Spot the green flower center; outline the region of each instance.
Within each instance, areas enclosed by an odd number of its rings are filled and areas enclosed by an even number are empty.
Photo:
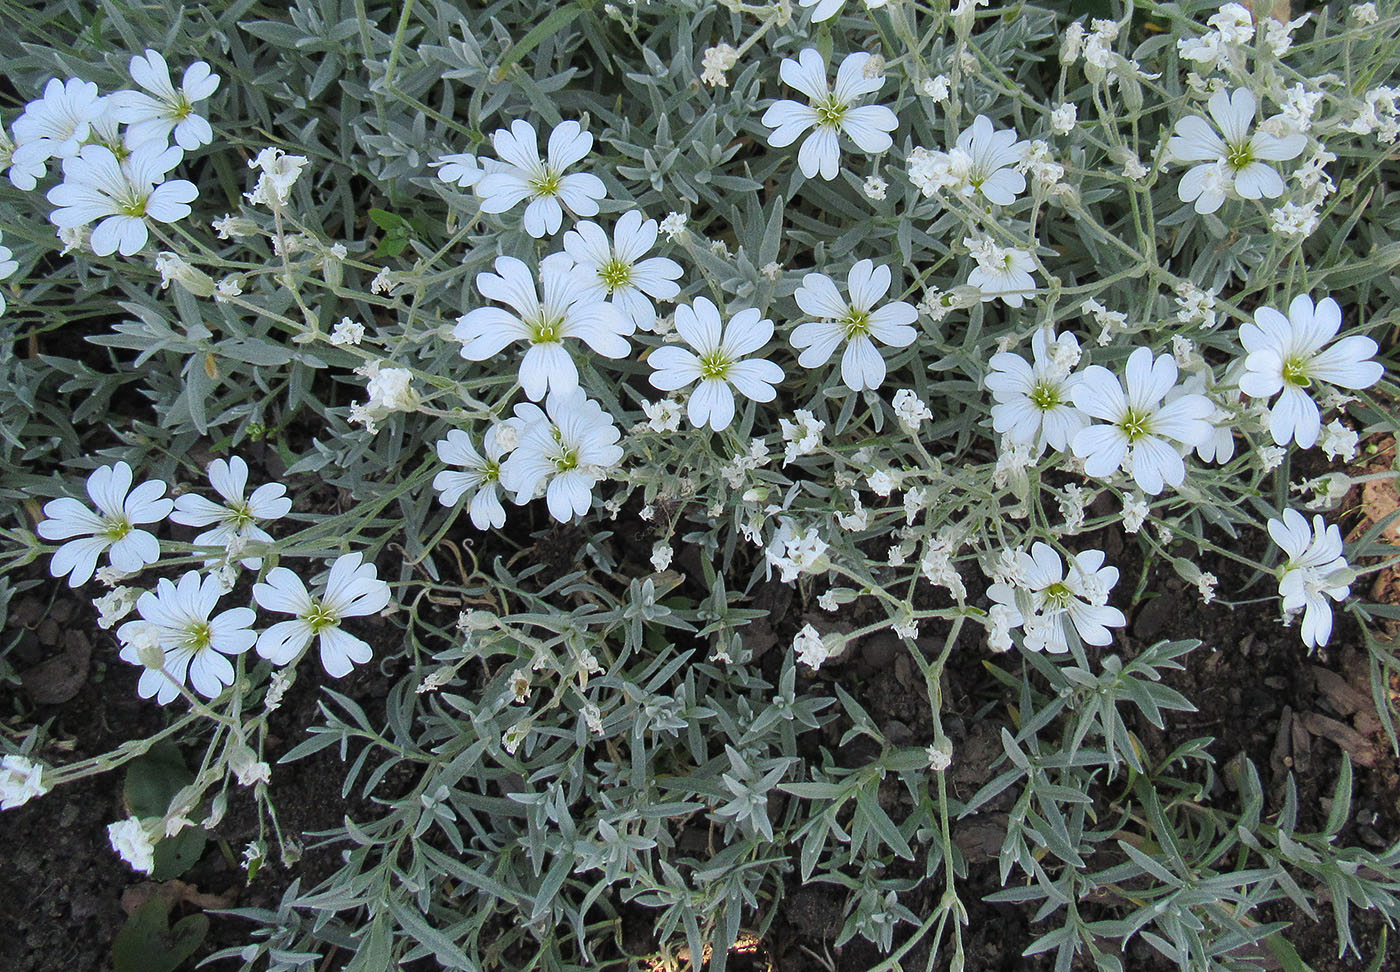
[[[192,105],[183,93],[177,93],[176,98],[171,110],[171,116],[178,121],[182,121],[189,117],[193,111]]]
[[[870,331],[870,314],[851,307],[844,318],[840,322],[844,329],[845,335],[848,340],[861,336],[868,335]]]
[[[1303,388],[1309,387],[1312,383],[1307,370],[1308,361],[1303,356],[1293,355],[1284,360],[1282,376],[1285,383],[1291,386]]]
[[[212,640],[212,629],[208,623],[203,621],[193,623],[187,627],[184,647],[197,651],[210,647]]]
[[[488,459],[484,463],[482,470],[482,477],[483,483],[494,483],[499,481],[499,477],[500,465],[498,461]]]
[[[240,532],[255,521],[255,517],[251,509],[247,504],[229,504],[229,514],[227,518],[228,524]]]
[[[146,217],[147,195],[142,195],[133,194],[124,199],[116,201],[116,207],[120,215],[141,218]]]
[[[1058,611],[1067,609],[1073,599],[1074,594],[1062,580],[1052,584],[1041,591],[1045,607]]]
[[[627,286],[631,282],[632,268],[621,260],[615,258],[599,267],[598,273],[610,293]]]
[[[571,471],[579,467],[579,459],[577,450],[570,448],[564,450],[553,458],[556,468],[559,473],[563,473]]]
[[[701,356],[699,360],[702,380],[723,380],[727,378],[728,372],[734,361],[718,349]]]
[[[1231,168],[1237,171],[1243,170],[1255,161],[1255,157],[1251,140],[1227,145],[1226,162]]]
[[[837,101],[834,94],[830,94],[813,106],[818,116],[818,125],[825,127],[839,127],[847,111],[847,106]]]
[[[561,339],[561,332],[564,322],[562,318],[541,318],[530,322],[531,341],[533,344],[558,343]]]
[[[1150,414],[1140,412],[1130,407],[1117,424],[1131,444],[1150,434]]]
[[[543,174],[531,181],[531,186],[537,197],[549,197],[557,195],[560,189],[562,180],[560,176],[551,169],[545,169]]]
[[[111,542],[119,541],[128,535],[133,529],[132,524],[123,516],[110,518],[105,521],[106,526],[101,536]]]
[[[1064,403],[1060,390],[1056,385],[1048,382],[1039,382],[1032,389],[1028,397],[1033,405],[1039,410],[1048,410],[1058,407]]]
[[[325,629],[337,626],[340,619],[334,612],[317,600],[313,599],[310,610],[301,618],[311,627],[313,633],[318,634]]]

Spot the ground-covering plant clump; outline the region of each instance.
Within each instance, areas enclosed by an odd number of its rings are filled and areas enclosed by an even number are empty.
[[[984,0],[565,3],[333,0],[92,6],[54,0],[7,11],[0,201],[0,446],[7,636],[0,673],[22,690],[7,704],[0,800],[18,815],[78,792],[109,795],[106,850],[160,885],[135,897],[110,953],[117,969],[177,968],[196,954],[228,969],[560,969],[788,964],[869,969],[976,967],[989,914],[1020,928],[1018,968],[1302,969],[1303,923],[1331,914],[1326,952],[1382,969],[1400,902],[1400,834],[1354,806],[1356,780],[1398,753],[1394,347],[1399,314],[1400,8],[1388,1],[1290,10],[1285,3],[989,4]],[[1353,722],[1285,709],[1272,756],[1195,729],[1220,662],[1248,683],[1254,638],[1259,680],[1308,671]],[[90,680],[138,708],[129,737],[77,730],[64,710]],[[218,857],[240,885],[278,874],[276,901],[215,900],[182,881]],[[38,658],[27,639],[60,605],[78,640]],[[314,831],[293,821],[299,773],[323,812]],[[1327,793],[1295,780],[1326,762]],[[1319,664],[1340,651],[1351,681]]]

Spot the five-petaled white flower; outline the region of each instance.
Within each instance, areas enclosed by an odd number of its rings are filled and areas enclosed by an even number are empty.
[[[495,259],[495,273],[478,273],[475,286],[484,297],[510,305],[516,311],[515,315],[498,307],[477,308],[458,318],[453,334],[462,343],[462,357],[480,362],[497,354],[515,340],[529,344],[519,368],[519,383],[531,401],[543,398],[548,390],[566,390],[578,384],[577,366],[563,344],[565,338],[578,338],[602,355],[615,359],[625,357],[631,348],[625,336],[635,332],[632,321],[590,289],[592,280],[579,271],[568,253],[554,253],[539,264],[540,288],[537,292],[533,275],[522,261],[506,255]]]
[[[791,100],[780,100],[769,106],[760,120],[764,126],[774,129],[769,136],[769,144],[777,149],[788,146],[809,129],[814,129],[799,149],[798,165],[806,178],[834,179],[838,173],[840,157],[839,134],[844,133],[866,154],[875,154],[888,150],[892,144],[890,133],[898,127],[898,119],[890,108],[878,105],[856,106],[855,99],[879,90],[884,82],[883,74],[867,77],[865,70],[870,54],[858,51],[847,55],[838,70],[834,86],[828,86],[825,60],[814,48],[804,48],[796,59],[784,58],[779,68],[782,81],[809,97],[810,105]]]
[[[241,457],[235,456],[229,460],[215,459],[207,469],[210,484],[225,501],[222,505],[193,493],[183,494],[175,498],[171,522],[194,527],[217,526],[196,536],[193,542],[195,546],[214,546],[226,548],[236,539],[271,543],[274,538],[256,523],[280,519],[292,509],[292,501],[286,497],[286,487],[280,483],[267,483],[260,486],[245,500],[248,472],[248,466]],[[262,568],[262,557],[243,557],[241,562],[244,567],[255,570]],[[222,558],[215,556],[205,561],[206,568],[222,563]]]
[[[1029,364],[1020,356],[1010,351],[992,355],[986,383],[997,403],[992,408],[993,427],[996,432],[1010,436],[1012,440],[1035,448],[1038,457],[1048,446],[1061,451],[1067,449],[1077,433],[1089,424],[1089,418],[1073,404],[1073,395],[1080,376],[1071,373],[1080,356],[1078,341],[1071,332],[1055,337],[1052,326],[1037,329],[1032,338],[1033,361]]]
[[[436,442],[437,457],[445,464],[462,467],[462,470],[443,470],[434,477],[433,485],[443,506],[454,506],[468,490],[473,491],[469,510],[472,523],[479,529],[505,526],[505,512],[500,500],[498,488],[501,460],[507,451],[498,441],[498,427],[493,425],[485,433],[482,444],[485,455],[478,453],[467,433],[459,429],[450,429],[445,439]]]
[[[324,590],[315,595],[310,594],[301,578],[285,567],[275,567],[267,574],[266,582],[253,585],[253,596],[258,605],[266,610],[295,615],[294,620],[278,622],[262,632],[257,641],[257,654],[277,665],[286,665],[303,652],[314,637],[318,638],[321,663],[328,674],[337,678],[348,674],[356,663],[364,664],[372,658],[372,650],[367,643],[343,630],[340,625],[345,618],[370,615],[381,611],[392,600],[389,585],[377,578],[375,564],[363,562],[362,554],[356,552],[339,556],[331,566]]]
[[[887,368],[884,359],[876,348],[875,340],[895,348],[908,347],[918,335],[913,324],[919,314],[914,306],[904,301],[892,301],[879,308],[875,306],[887,294],[893,277],[888,266],[876,266],[870,259],[862,259],[852,266],[846,279],[850,300],[843,299],[835,282],[823,273],[807,273],[795,296],[800,309],[817,320],[798,325],[791,334],[791,344],[800,351],[799,364],[807,369],[824,365],[839,345],[845,343],[841,364],[842,381],[851,390],[877,389],[886,378]]]
[[[1304,610],[1301,633],[1304,643],[1312,649],[1328,643],[1333,625],[1332,609],[1325,598],[1340,602],[1349,595],[1349,566],[1343,555],[1343,542],[1338,525],[1327,525],[1321,516],[1314,516],[1311,529],[1304,515],[1293,509],[1285,509],[1282,519],[1269,519],[1267,526],[1270,535],[1288,557],[1282,568],[1279,586],[1284,611],[1291,613]]]
[[[692,305],[678,305],[675,315],[676,330],[695,352],[670,344],[653,350],[647,360],[654,370],[650,378],[651,385],[663,391],[674,391],[699,381],[689,398],[687,413],[692,424],[697,428],[707,424],[716,432],[727,428],[734,417],[735,403],[731,386],[750,399],[760,402],[772,401],[776,396],[774,385],[783,379],[783,369],[775,363],[762,359],[742,360],[744,356],[762,348],[772,337],[774,326],[755,309],[740,310],[724,325],[718,307],[705,297],[697,297]]]
[[[1028,143],[1018,139],[1015,130],[997,130],[986,116],[979,114],[970,126],[960,133],[953,148],[947,152],[916,150],[910,156],[908,167],[911,181],[926,195],[933,195],[943,189],[948,189],[971,200],[979,194],[988,202],[999,205],[1011,205],[1026,186],[1025,175],[1016,167],[1025,159]]]
[[[1151,349],[1140,346],[1130,355],[1125,372],[1126,393],[1115,374],[1096,364],[1085,369],[1072,393],[1075,407],[1108,424],[1094,424],[1080,430],[1070,443],[1074,455],[1085,460],[1086,474],[1101,479],[1121,468],[1130,473],[1140,489],[1151,495],[1161,494],[1164,484],[1179,487],[1186,476],[1181,452],[1167,440],[1174,440],[1190,450],[1212,435],[1210,420],[1216,409],[1206,396],[1185,393],[1163,403],[1176,384],[1179,370],[1171,355],[1164,354],[1154,359]]]
[[[137,253],[148,240],[147,221],[172,222],[189,215],[197,190],[193,183],[183,179],[165,180],[165,176],[180,160],[183,151],[177,146],[165,147],[149,142],[137,146],[126,160],[121,162],[109,148],[94,144],[84,146],[79,155],[63,160],[64,182],[48,191],[47,198],[58,207],[49,217],[60,229],[72,229],[101,219],[91,234],[90,245],[94,255],[105,256],[118,252],[125,257]]]
[[[1044,542],[1035,542],[1029,554],[1020,551],[1017,557],[1020,577],[1014,587],[1007,583],[993,583],[986,592],[992,600],[1006,609],[1005,618],[1010,627],[1024,627],[1026,648],[1060,654],[1068,651],[1068,626],[1072,626],[1082,641],[1088,645],[1104,646],[1112,643],[1110,627],[1123,627],[1127,620],[1120,610],[1107,604],[1108,596],[1120,576],[1116,567],[1102,565],[1106,556],[1100,550],[1087,550],[1073,556],[1067,573],[1059,554]]]
[[[606,299],[641,330],[650,331],[655,328],[656,312],[651,299],[672,300],[680,293],[680,286],[674,281],[682,275],[682,267],[670,258],[658,257],[644,258],[655,243],[658,233],[657,221],[645,218],[640,211],[632,210],[620,216],[614,227],[612,242],[600,226],[591,221],[580,222],[563,236],[563,248],[575,261],[582,276],[589,281],[581,299],[592,301]]]
[[[515,120],[509,129],[496,130],[492,138],[493,146],[504,167],[487,167],[485,175],[476,182],[475,191],[482,201],[482,211],[502,214],[522,201],[529,200],[523,219],[523,227],[532,236],[538,238],[558,232],[562,224],[561,203],[577,217],[590,217],[598,213],[598,201],[606,196],[606,188],[601,179],[589,173],[567,173],[567,169],[588,155],[594,139],[577,121],[567,120],[555,127],[549,136],[546,159],[540,160],[536,130],[527,121]]]
[[[163,497],[167,484],[158,480],[147,481],[132,489],[132,469],[123,460],[112,465],[99,467],[90,474],[86,484],[88,494],[97,508],[97,514],[76,499],[64,497],[50,501],[44,508],[46,519],[38,525],[37,533],[46,540],[69,540],[54,553],[50,566],[51,574],[56,578],[68,573],[71,588],[85,583],[93,574],[98,556],[106,549],[111,566],[124,574],[134,573],[159,559],[160,547],[154,535],[135,526],[160,522],[172,511],[173,501]]]
[[[219,579],[211,574],[202,579],[196,570],[184,573],[177,584],[164,577],[158,580],[156,592],[145,591],[135,604],[142,620],[127,621],[116,632],[124,644],[119,657],[134,664],[145,664],[140,652],[143,645],[151,642],[164,653],[161,669],[146,667],[137,685],[140,698],[154,698],[163,706],[177,697],[185,680],[204,697],[213,698],[234,682],[235,670],[226,655],[239,655],[253,646],[258,635],[250,628],[257,616],[250,607],[235,607],[211,617],[223,590]]]
[[[129,68],[133,80],[147,92],[123,91],[112,96],[115,102],[114,115],[120,122],[130,125],[135,141],[157,140],[164,146],[165,140],[173,135],[174,142],[188,152],[213,141],[213,133],[209,122],[195,110],[195,104],[209,98],[219,86],[220,79],[204,60],[195,61],[185,69],[179,90],[173,85],[166,61],[159,52],[148,48],[145,54],[132,57]]]
[[[1307,136],[1295,132],[1281,137],[1258,130],[1251,132],[1257,109],[1257,98],[1247,88],[1238,88],[1232,94],[1222,89],[1212,95],[1208,106],[1215,128],[1200,116],[1193,115],[1177,120],[1176,133],[1168,142],[1168,151],[1175,160],[1186,163],[1197,163],[1184,174],[1177,190],[1182,202],[1193,202],[1196,213],[1207,214],[1215,212],[1230,194],[1247,199],[1278,198],[1286,187],[1280,173],[1266,163],[1294,159],[1307,147]]]
[[[592,488],[622,459],[623,451],[617,443],[621,435],[612,418],[597,402],[587,398],[581,387],[551,391],[544,410],[525,402],[515,407],[515,417],[508,422],[518,433],[519,444],[499,468],[500,484],[515,495],[516,504],[529,502],[543,487],[549,512],[560,523],[588,513],[592,500]]]
[[[1282,446],[1292,440],[1304,449],[1316,444],[1321,426],[1319,409],[1308,390],[1318,381],[1344,388],[1363,389],[1376,384],[1384,374],[1383,365],[1370,359],[1378,352],[1377,342],[1366,336],[1350,335],[1324,348],[1341,327],[1342,315],[1338,303],[1328,296],[1315,305],[1307,295],[1298,295],[1289,305],[1287,317],[1270,306],[1257,308],[1253,323],[1242,324],[1239,337],[1246,351],[1245,372],[1239,379],[1239,388],[1251,397],[1266,399],[1283,392],[1270,411],[1270,429],[1274,442]]]
[[[107,107],[96,84],[73,78],[64,81],[54,78],[47,81],[42,97],[27,104],[24,112],[13,124],[15,143],[9,176],[15,187],[27,191],[33,189],[46,170],[44,163],[51,158],[66,159],[77,155],[90,134],[91,124],[103,114]]]

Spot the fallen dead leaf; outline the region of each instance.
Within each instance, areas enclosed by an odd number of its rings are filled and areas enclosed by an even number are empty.
[[[1369,768],[1377,765],[1381,757],[1380,749],[1364,736],[1345,724],[1317,713],[1304,713],[1298,719],[1311,735],[1327,739],[1337,745],[1349,754],[1355,764]]]
[[[163,882],[147,881],[127,888],[122,892],[121,903],[124,912],[129,916],[151,901],[161,897],[169,900],[172,905],[184,902],[204,910],[227,908],[237,902],[236,887],[222,895],[217,895],[201,892],[197,886],[175,879]]]

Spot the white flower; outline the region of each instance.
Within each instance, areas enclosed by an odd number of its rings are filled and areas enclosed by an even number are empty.
[[[773,130],[769,136],[769,144],[775,148],[787,147],[809,129],[814,129],[799,148],[798,165],[806,178],[834,179],[839,171],[839,134],[844,133],[866,154],[876,154],[888,150],[893,143],[889,133],[898,127],[898,120],[893,111],[884,106],[855,106],[856,98],[880,90],[884,76],[866,77],[865,68],[872,55],[857,51],[846,56],[838,70],[834,87],[828,87],[825,61],[814,48],[804,48],[796,59],[784,58],[780,66],[782,81],[809,97],[809,105],[790,100],[779,100],[768,107],[761,119],[763,125]]]
[[[1139,488],[1153,497],[1163,492],[1164,484],[1179,487],[1185,478],[1185,466],[1180,452],[1168,439],[1193,449],[1212,434],[1209,419],[1216,410],[1207,397],[1186,393],[1162,403],[1176,384],[1179,369],[1167,353],[1154,359],[1150,348],[1138,348],[1130,355],[1125,372],[1126,392],[1116,376],[1097,364],[1085,369],[1073,391],[1074,406],[1107,424],[1093,424],[1077,432],[1070,445],[1075,456],[1085,460],[1085,474],[1102,479],[1121,468],[1130,471]]]
[[[729,87],[726,73],[737,63],[738,53],[734,48],[727,44],[722,43],[706,49],[702,59],[703,72],[701,78],[703,82],[712,86]]]
[[[1320,446],[1330,460],[1342,459],[1349,462],[1356,458],[1359,441],[1358,433],[1342,424],[1340,420],[1334,420],[1321,429]]]
[[[886,469],[876,469],[867,476],[866,481],[869,488],[878,495],[882,497],[888,497],[894,489],[898,488],[899,482],[898,474]]]
[[[1035,290],[1035,283],[1030,271],[1035,268],[1035,262],[1028,251],[1016,248],[1002,248],[989,239],[977,239],[969,237],[963,241],[978,264],[969,274],[967,284],[981,290],[980,300],[986,302],[999,298],[1009,307],[1022,307],[1026,296]]]
[[[898,421],[903,429],[910,433],[917,433],[922,422],[926,420],[932,420],[933,414],[926,404],[910,389],[899,389],[893,396],[892,405]]]
[[[373,361],[355,370],[368,377],[366,388],[367,399],[364,408],[378,416],[396,411],[414,411],[419,403],[419,398],[411,387],[413,375],[410,369],[395,367],[385,367],[381,362]]]
[[[235,456],[228,460],[215,459],[207,469],[210,484],[225,502],[219,504],[193,493],[183,494],[175,498],[171,522],[194,527],[216,526],[194,538],[193,545],[228,548],[236,540],[272,543],[274,538],[258,525],[258,521],[273,521],[288,515],[293,504],[286,496],[286,486],[280,483],[264,483],[245,499],[249,467],[241,457]],[[242,558],[242,566],[256,571],[262,567],[262,557]],[[222,562],[220,557],[205,560],[206,569]]]
[[[1309,391],[1317,381],[1344,388],[1362,389],[1378,383],[1385,371],[1380,363],[1370,360],[1379,350],[1374,339],[1353,334],[1326,347],[1339,330],[1342,320],[1341,309],[1333,298],[1324,298],[1315,305],[1307,295],[1299,295],[1289,304],[1288,317],[1268,306],[1256,309],[1254,322],[1241,325],[1240,338],[1246,352],[1245,373],[1239,379],[1239,388],[1252,398],[1268,399],[1281,391],[1281,397],[1271,406],[1269,425],[1274,442],[1280,446],[1294,440],[1303,449],[1315,445],[1321,426],[1319,409]]]
[[[658,572],[666,570],[670,565],[674,556],[674,549],[666,541],[657,541],[653,546],[650,561],[654,570]]]
[[[811,454],[821,447],[822,433],[826,426],[825,422],[817,420],[810,410],[799,409],[794,412],[794,421],[790,422],[786,419],[779,419],[781,434],[785,444],[785,456],[783,465],[787,465],[801,456]]]
[[[334,327],[329,337],[329,342],[334,345],[357,345],[363,340],[366,331],[365,325],[348,317],[343,317]]]
[[[1216,92],[1209,101],[1209,112],[1216,125],[1215,129],[1202,117],[1193,115],[1177,120],[1176,133],[1168,142],[1168,152],[1177,162],[1199,162],[1185,173],[1178,187],[1179,198],[1184,202],[1193,202],[1197,213],[1206,214],[1216,212],[1229,194],[1248,199],[1278,198],[1286,188],[1282,178],[1267,162],[1293,159],[1302,153],[1307,143],[1306,135],[1295,133],[1280,137],[1260,131],[1250,132],[1257,109],[1257,100],[1252,92],[1241,87],[1230,94],[1223,90]]]
[[[100,118],[108,107],[95,84],[74,78],[64,81],[54,78],[47,82],[42,97],[28,103],[23,113],[13,124],[15,147],[11,157],[10,181],[18,188],[27,191],[35,188],[37,180],[46,173],[45,162],[51,158],[66,159],[77,155],[90,134],[92,124]]]
[[[7,247],[0,245],[0,280],[6,279],[13,275],[18,268],[18,263],[13,257],[11,250]],[[0,315],[5,312],[7,305],[3,290],[0,290]]]
[[[677,431],[684,416],[684,411],[678,403],[668,398],[654,403],[647,400],[642,401],[641,406],[648,419],[648,426],[655,432],[662,434]]]
[[[831,657],[831,652],[825,643],[821,634],[810,624],[806,624],[799,632],[793,641],[793,648],[797,661],[814,670],[819,669],[823,663]]]
[[[143,56],[133,56],[129,66],[132,79],[149,94],[127,91],[113,95],[113,114],[118,121],[131,126],[130,134],[136,141],[158,140],[162,146],[171,134],[176,144],[188,152],[213,141],[213,133],[209,122],[195,111],[195,104],[210,97],[219,85],[220,79],[203,60],[196,61],[187,67],[178,90],[173,86],[166,60],[158,51],[148,49]]]
[[[782,381],[783,371],[777,364],[763,359],[742,360],[744,356],[762,348],[772,336],[774,327],[770,320],[761,318],[757,309],[744,309],[733,315],[727,325],[723,323],[718,308],[706,297],[697,297],[692,305],[679,305],[675,314],[677,330],[693,351],[670,345],[654,349],[646,359],[654,370],[650,377],[651,385],[663,391],[675,391],[698,381],[697,388],[690,394],[687,411],[690,422],[697,428],[708,424],[715,432],[727,428],[734,417],[735,403],[731,387],[756,402],[771,402],[776,396],[775,384]]]
[[[950,92],[950,80],[946,75],[940,74],[935,77],[923,79],[918,86],[920,93],[940,103],[948,99]]]
[[[1117,582],[1120,572],[1113,566],[1103,566],[1104,554],[1097,550],[1083,551],[1072,558],[1068,574],[1058,553],[1045,543],[1036,542],[1029,553],[1019,553],[1021,580],[1016,588],[1004,583],[995,583],[988,587],[988,596],[1004,609],[1004,619],[1012,627],[1020,626],[1024,628],[1026,647],[1030,650],[1060,654],[1068,651],[1068,622],[1086,645],[1105,646],[1111,644],[1112,636],[1108,628],[1125,626],[1126,620],[1121,611],[1107,604],[1108,595]]]
[[[145,827],[136,817],[130,817],[125,820],[109,824],[108,829],[109,841],[113,849],[136,871],[150,875],[154,869],[154,857],[155,845]]]
[[[433,479],[433,488],[438,491],[440,502],[445,506],[455,506],[465,493],[473,491],[469,509],[472,522],[479,530],[505,526],[505,512],[500,501],[498,488],[501,460],[507,451],[498,440],[498,426],[492,425],[485,433],[482,444],[484,457],[475,449],[467,433],[459,429],[450,429],[445,439],[436,442],[437,457],[445,464],[463,467],[463,471],[443,470]]]
[[[1070,372],[1079,357],[1078,341],[1071,332],[1055,337],[1052,327],[1037,329],[1032,339],[1033,363],[1027,364],[1021,356],[1004,351],[992,356],[986,384],[998,404],[992,407],[993,426],[996,432],[1010,436],[1013,441],[1035,447],[1037,457],[1049,446],[1060,451],[1067,449],[1077,433],[1089,424],[1089,418],[1073,404],[1073,394],[1080,378]]]
[[[1292,509],[1285,509],[1282,519],[1268,519],[1269,535],[1287,556],[1280,577],[1279,587],[1284,611],[1291,613],[1304,610],[1301,633],[1304,644],[1313,649],[1328,643],[1333,625],[1332,609],[1325,598],[1340,602],[1349,595],[1349,566],[1343,555],[1343,542],[1337,524],[1328,526],[1320,515],[1314,515],[1311,529],[1304,515]]]
[[[50,788],[42,782],[42,777],[44,768],[42,764],[33,762],[24,756],[14,755],[6,755],[0,762],[0,810],[12,809],[27,803],[30,799],[46,794]]]
[[[166,181],[165,176],[181,160],[182,150],[176,146],[162,147],[152,142],[139,145],[125,161],[119,161],[109,148],[95,144],[84,146],[80,153],[63,161],[64,182],[48,191],[47,199],[58,207],[49,217],[60,229],[71,229],[101,220],[92,233],[89,245],[96,256],[108,256],[115,251],[126,257],[138,252],[148,241],[148,221],[173,222],[190,214],[189,204],[199,194],[193,183],[180,179]]]
[[[294,620],[278,622],[262,632],[257,641],[257,654],[277,665],[286,665],[306,649],[314,636],[318,638],[321,663],[328,674],[338,678],[348,674],[356,663],[367,663],[373,655],[370,646],[339,627],[344,618],[376,614],[390,603],[391,593],[388,584],[377,578],[374,563],[364,563],[361,554],[357,552],[339,556],[331,566],[324,590],[316,595],[310,594],[302,580],[286,567],[275,567],[266,575],[266,582],[253,585],[253,598],[265,610],[296,615]]]
[[[867,197],[875,201],[884,200],[887,194],[888,184],[878,175],[873,174],[868,176],[862,186],[862,190]]]
[[[1122,520],[1125,532],[1132,534],[1139,531],[1150,512],[1150,506],[1144,497],[1136,493],[1129,493],[1123,499]]]
[[[261,204],[275,210],[286,204],[292,188],[308,161],[307,157],[290,155],[275,147],[267,147],[259,151],[257,156],[248,162],[248,168],[261,170],[253,190],[245,196],[252,204]]]
[[[212,575],[201,578],[197,571],[187,571],[175,585],[167,577],[158,580],[156,592],[144,592],[137,602],[137,610],[143,620],[125,622],[117,632],[124,645],[119,657],[134,664],[143,664],[140,646],[152,638],[163,653],[163,669],[146,668],[139,679],[138,694],[143,698],[154,697],[163,706],[179,696],[179,687],[187,681],[204,697],[213,698],[234,682],[235,670],[226,655],[239,655],[253,646],[257,634],[249,628],[257,618],[253,610],[246,607],[235,607],[210,617],[222,593],[218,579]]]
[[[533,275],[522,261],[506,255],[495,259],[495,273],[478,273],[475,285],[483,297],[511,305],[515,315],[497,307],[477,308],[458,318],[453,334],[462,343],[462,357],[480,362],[497,354],[513,341],[523,341],[529,345],[519,367],[519,381],[528,398],[538,401],[550,390],[567,390],[578,385],[578,369],[562,342],[567,338],[578,338],[602,355],[615,359],[625,357],[631,348],[624,336],[634,333],[634,323],[602,299],[587,292],[592,282],[579,272],[568,253],[552,253],[539,265],[540,288],[537,292]]]
[[[886,365],[873,340],[894,347],[905,348],[915,340],[917,333],[911,325],[917,318],[917,311],[911,304],[901,301],[890,302],[877,309],[875,305],[885,296],[891,285],[892,274],[888,266],[876,266],[868,258],[854,264],[848,273],[847,284],[850,300],[844,300],[833,280],[825,274],[807,273],[794,297],[804,313],[818,320],[800,324],[791,334],[791,343],[802,352],[798,361],[802,367],[813,368],[825,364],[837,347],[844,343],[841,372],[843,383],[854,391],[878,388],[887,375]]]
[[[930,770],[934,772],[943,772],[951,766],[952,760],[952,741],[944,738],[937,743],[926,747],[925,751],[929,764]]]
[[[93,512],[76,499],[64,497],[50,501],[44,508],[45,519],[37,527],[38,535],[47,540],[69,540],[54,553],[50,566],[51,575],[58,577],[68,574],[71,588],[83,584],[92,576],[98,556],[105,550],[113,567],[125,574],[135,573],[160,558],[159,543],[151,533],[134,527],[138,524],[159,523],[172,511],[173,501],[163,497],[167,484],[158,480],[147,481],[132,489],[132,471],[125,461],[95,469],[87,480],[86,490],[99,512]]]
[[[641,211],[631,210],[619,217],[615,225],[611,242],[600,226],[592,221],[580,222],[563,236],[563,248],[575,260],[580,275],[587,281],[579,300],[590,302],[606,300],[639,329],[649,332],[655,328],[656,310],[650,299],[673,300],[681,290],[675,281],[683,272],[681,266],[670,258],[658,257],[644,258],[656,242],[658,227],[656,220],[645,218]]]
[[[469,188],[475,186],[486,173],[479,163],[475,155],[468,153],[447,154],[439,160],[429,163],[430,167],[438,168],[438,178],[443,182],[456,184],[460,188]]]
[[[99,628],[107,630],[124,617],[134,608],[141,592],[137,589],[123,586],[118,586],[104,595],[94,599],[93,603],[99,614],[98,621]]]
[[[557,233],[562,224],[562,204],[578,217],[590,217],[598,213],[598,201],[606,197],[606,187],[600,178],[588,173],[567,173],[567,169],[587,156],[594,139],[577,121],[567,120],[555,127],[549,136],[546,159],[541,161],[538,151],[538,137],[533,126],[522,120],[514,120],[509,129],[496,130],[492,138],[493,146],[504,167],[491,169],[476,183],[475,190],[482,201],[482,211],[489,213],[502,213],[529,199],[523,218],[524,229],[533,237],[539,238]]]
[[[687,216],[677,212],[669,212],[659,225],[660,232],[666,235],[669,242],[677,242],[686,232]]]
[[[814,525],[799,534],[795,522],[789,517],[784,516],[779,519],[779,527],[765,548],[765,557],[768,564],[779,568],[782,582],[792,584],[801,573],[818,571],[825,562],[823,558],[829,546]]]
[[[989,118],[979,114],[970,126],[960,133],[952,150],[946,153],[932,152],[932,164],[939,169],[946,167],[947,173],[941,180],[945,186],[970,199],[979,193],[987,202],[999,205],[1010,205],[1026,187],[1024,175],[1015,168],[1024,158],[1027,148],[1026,141],[1018,141],[1015,130],[996,130]],[[926,186],[921,186],[926,195],[931,195]]]
[[[1379,19],[1377,7],[1374,2],[1366,2],[1351,5],[1348,11],[1349,18],[1358,26],[1364,26],[1377,23]]]
[[[547,504],[552,516],[563,523],[587,513],[592,501],[592,489],[621,459],[624,451],[616,444],[621,436],[611,417],[597,402],[587,398],[582,388],[576,386],[570,389],[551,391],[543,411],[536,406],[522,403],[515,408],[516,418],[511,420],[519,431],[519,445],[500,466],[499,477],[502,487],[516,494],[515,503],[525,504],[543,487]]]
[[[1067,134],[1073,130],[1077,121],[1077,106],[1072,103],[1062,103],[1053,110],[1051,118],[1052,131],[1056,134],[1062,135]]]

